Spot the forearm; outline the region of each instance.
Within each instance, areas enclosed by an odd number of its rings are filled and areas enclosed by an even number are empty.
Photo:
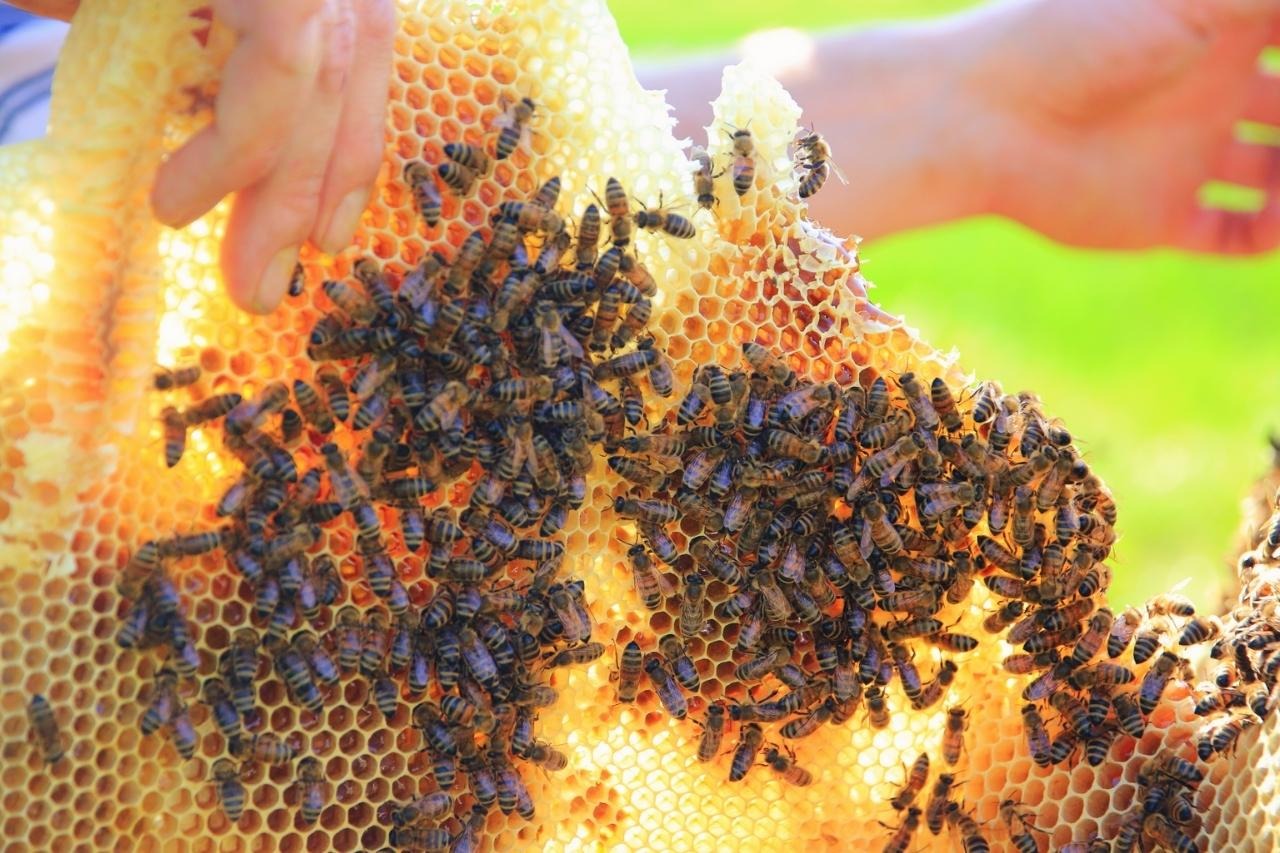
[[[815,218],[834,230],[870,238],[991,210],[999,158],[1005,156],[1000,141],[1003,120],[976,91],[985,43],[1002,28],[991,18],[1008,13],[1010,3],[932,22],[887,26],[817,36],[810,59],[775,72],[803,109],[802,121],[822,134],[833,148],[833,160],[850,180],[845,187],[833,176],[810,203]],[[718,91],[721,67],[742,57],[726,55],[651,69],[641,77],[650,87],[667,89],[680,123],[678,133],[700,139],[711,114],[706,104]]]

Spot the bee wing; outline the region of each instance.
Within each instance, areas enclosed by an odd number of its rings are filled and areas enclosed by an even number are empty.
[[[580,342],[566,327],[562,326],[560,330],[560,336],[564,343],[574,358],[580,359],[584,358],[584,351]]]
[[[910,462],[912,460],[903,460],[890,467],[881,475],[879,483],[882,488],[887,488],[901,473]]]
[[[1191,577],[1186,577],[1168,589],[1168,593],[1171,594],[1180,592],[1191,583]]]
[[[500,113],[491,120],[490,129],[502,129],[513,126],[514,122],[513,112],[510,108],[512,103],[506,98],[502,97],[499,102]]]
[[[828,160],[828,164],[833,174],[840,180],[842,184],[848,185],[849,182],[842,170],[836,165],[834,161]]]

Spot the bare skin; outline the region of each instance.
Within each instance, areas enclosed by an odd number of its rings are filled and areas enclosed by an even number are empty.
[[[1245,119],[1280,126],[1280,79],[1257,69],[1259,50],[1280,41],[1280,0],[1006,0],[939,21],[838,33],[817,39],[812,62],[780,72],[781,80],[832,146],[835,160],[853,182],[847,189],[827,187],[812,200],[815,217],[838,232],[857,232],[868,238],[975,214],[1002,214],[1063,243],[1111,250],[1167,246],[1202,252],[1244,254],[1268,251],[1280,244],[1280,149],[1237,141],[1234,123]],[[719,89],[719,69],[736,56],[649,70],[641,79],[650,87],[668,89],[685,135],[695,135],[711,118],[706,104]],[[1245,214],[1203,208],[1197,192],[1208,180],[1223,180],[1263,190],[1269,198],[1260,212]]]
[[[868,238],[976,214],[1001,214],[1064,243],[1115,250],[1163,246],[1226,254],[1258,253],[1280,246],[1280,149],[1238,141],[1234,123],[1244,119],[1280,126],[1280,78],[1258,70],[1260,49],[1280,41],[1280,0],[999,0],[972,11],[930,22],[838,33],[818,39],[811,59],[778,75],[831,146],[851,185],[843,188],[833,179],[813,200],[814,215],[837,232],[857,232]],[[162,165],[152,199],[157,218],[177,228],[203,214],[227,194],[236,193],[221,263],[231,297],[248,311],[269,312],[281,300],[300,245],[308,239],[323,250],[337,251],[349,242],[377,172],[394,22],[392,0],[211,0],[215,15],[239,35],[215,109],[215,121]],[[724,64],[737,58],[724,55],[641,72],[647,86],[667,89],[685,136],[701,135]],[[1197,193],[1208,180],[1225,180],[1265,191],[1268,201],[1253,214],[1202,208]],[[62,18],[74,12],[73,0],[25,0],[17,5]]]
[[[235,193],[220,262],[230,296],[242,309],[262,314],[275,308],[284,295],[302,243],[309,240],[322,251],[337,252],[350,243],[373,188],[383,150],[382,135],[395,26],[393,0],[210,0],[215,18],[236,33],[237,42],[225,66],[212,123],[172,154],[159,170],[152,196],[153,213],[163,223],[180,228],[207,212],[225,196]],[[67,17],[77,4],[63,0],[29,0],[19,4],[39,13]]]

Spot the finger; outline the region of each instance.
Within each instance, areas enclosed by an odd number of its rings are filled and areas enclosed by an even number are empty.
[[[345,0],[327,0],[319,19],[326,37],[315,85],[301,103],[304,118],[291,127],[276,165],[264,179],[238,194],[223,242],[222,263],[225,279],[232,299],[247,310],[261,313],[272,310],[284,295],[301,245],[315,227],[327,165],[331,156],[342,106],[342,90],[351,51],[342,44]]]
[[[1206,208],[1200,208],[1192,215],[1181,247],[1196,252],[1241,256],[1254,255],[1270,251],[1280,246],[1280,206],[1270,200],[1262,210],[1255,212],[1245,212]]]
[[[355,0],[352,10],[355,23],[348,29],[353,45],[353,59],[346,82],[344,101],[332,157],[328,166],[316,227],[311,236],[314,243],[327,253],[336,253],[351,243],[380,166],[384,147],[383,131],[396,27],[395,9],[392,0]]]
[[[238,32],[238,41],[223,70],[214,120],[168,159],[159,170],[151,198],[155,217],[174,227],[182,227],[211,209],[225,195],[254,183],[268,173],[280,157],[283,141],[299,118],[320,61],[320,21],[315,12],[321,0],[280,0],[270,3],[256,3],[249,0],[223,0],[215,5],[214,16]]]
[[[1240,119],[1271,125],[1280,125],[1280,75],[1261,69],[1248,83],[1244,104]]]
[[[1242,186],[1263,190],[1272,190],[1280,188],[1280,148],[1273,146],[1233,140],[1224,151],[1221,161],[1214,170],[1215,179]]]

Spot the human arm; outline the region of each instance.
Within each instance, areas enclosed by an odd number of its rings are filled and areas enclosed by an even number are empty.
[[[235,194],[222,244],[221,265],[230,297],[242,308],[260,314],[274,309],[285,293],[303,241],[309,241],[327,253],[338,252],[350,243],[380,167],[395,18],[393,0],[208,0],[214,19],[234,32],[236,41],[223,69],[212,123],[175,151],[159,169],[152,195],[153,212],[165,224],[179,228],[202,216],[228,194]],[[71,18],[79,0],[20,0],[14,4],[42,16]]]
[[[805,109],[804,117],[832,144],[834,160],[851,179],[845,188],[832,181],[813,200],[814,217],[835,229],[874,237],[964,216],[988,213],[1004,215],[1065,243],[1114,249],[1172,246],[1199,251],[1242,253],[1268,250],[1280,244],[1280,213],[1270,195],[1280,184],[1277,150],[1236,140],[1235,122],[1244,118],[1280,125],[1280,79],[1257,70],[1257,58],[1280,24],[1280,2],[1269,0],[1005,0],[945,19],[832,34],[814,40],[812,59],[780,70],[778,76]],[[709,119],[704,104],[717,90],[722,57],[685,66],[652,69],[643,77],[650,86],[669,89],[686,135]],[[1239,213],[1202,207],[1197,191],[1212,178],[1267,191],[1269,200],[1259,211]]]

